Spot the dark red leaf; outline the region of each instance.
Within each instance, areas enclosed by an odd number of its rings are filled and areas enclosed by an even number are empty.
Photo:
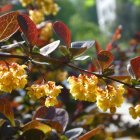
[[[19,28],[19,26],[17,20],[18,13],[16,10],[15,12],[11,12],[7,14],[0,16],[0,42],[5,40],[12,36]]]
[[[71,33],[69,29],[64,23],[60,21],[56,21],[53,25],[53,28],[56,33],[62,40],[63,42],[64,40],[65,45],[69,48],[70,47],[71,39]]]
[[[130,63],[132,70],[134,73],[135,77],[139,80],[140,80],[140,56],[137,57],[132,59],[131,59]]]
[[[12,10],[13,6],[14,5],[8,4],[5,5],[1,7],[0,8],[0,12],[6,12]]]
[[[38,30],[36,26],[32,20],[25,14],[19,14],[17,18],[18,20],[19,25],[22,31],[25,35],[28,41],[32,46],[36,45],[38,38]]]
[[[96,54],[97,54],[101,51],[103,50],[100,45],[96,40],[95,42]]]
[[[109,67],[112,62],[113,62],[114,58],[114,57],[111,52],[107,51],[100,51],[100,53],[98,53],[97,57],[101,67],[102,67],[102,71],[103,70]]]
[[[59,132],[63,132],[65,130],[68,123],[69,119],[68,113],[63,109],[59,108],[55,108],[51,107],[52,108],[47,108],[44,106],[43,106],[39,108],[34,115],[33,118],[34,119],[42,121],[47,124],[48,124],[53,128],[57,130]]]
[[[7,117],[13,126],[15,126],[14,117],[13,108],[12,110],[11,102],[6,98],[0,98],[0,112],[6,116],[4,117]]]

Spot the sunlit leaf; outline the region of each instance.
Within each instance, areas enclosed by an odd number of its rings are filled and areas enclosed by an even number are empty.
[[[100,132],[101,132],[101,130],[105,127],[101,126],[98,126],[100,127],[95,128],[92,130],[79,137],[77,140],[88,140],[92,137],[96,135]]]
[[[83,132],[83,128],[75,128],[70,130],[69,130],[65,132],[65,134],[69,140],[72,140],[78,138]]]
[[[72,48],[76,48],[85,47],[89,48],[93,46],[94,46],[95,42],[96,41],[75,41],[77,42],[72,42],[71,45]]]
[[[109,67],[112,62],[113,62],[114,58],[114,57],[111,52],[107,51],[100,51],[97,56],[99,62],[102,68],[102,70],[103,70]]]
[[[10,49],[18,47],[26,42],[24,41],[20,41],[22,42],[16,42],[13,44],[1,46],[0,48],[4,50]]]
[[[60,37],[67,47],[70,47],[71,39],[71,33],[69,29],[64,23],[60,21],[56,21],[53,25],[53,28],[57,35]]]
[[[56,40],[58,41],[55,41],[45,46],[40,49],[40,54],[44,55],[45,56],[46,56],[52,52],[59,46],[60,42],[60,40]]]
[[[19,13],[16,11],[15,12],[11,12],[4,15],[0,16],[0,42],[1,42],[7,39],[13,35],[19,28],[18,22],[17,21],[17,17]]]
[[[22,31],[26,37],[28,41],[32,46],[36,45],[36,44],[38,37],[38,30],[36,26],[32,20],[25,14],[19,14],[17,18],[18,19],[18,23]]]
[[[32,129],[36,129],[40,130],[45,133],[47,133],[51,131],[52,130],[51,127],[36,120],[34,120],[26,124],[22,127],[22,131],[24,132],[29,130]]]
[[[2,119],[0,119],[0,127],[7,121],[3,119]]]
[[[13,126],[15,126],[14,115],[13,110],[11,106],[11,104],[9,100],[5,98],[0,98],[0,112],[5,115],[6,118],[9,119],[9,120]]]
[[[139,80],[140,78],[140,56],[137,57],[130,60],[130,63],[132,70],[133,71],[136,78],[137,79]]]
[[[87,56],[80,56],[74,59],[74,60],[81,61],[85,60],[91,56],[85,55]]]

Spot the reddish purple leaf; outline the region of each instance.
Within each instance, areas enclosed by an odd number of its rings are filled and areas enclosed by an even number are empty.
[[[62,39],[63,42],[64,40],[65,45],[69,48],[70,47],[71,39],[71,33],[69,29],[64,23],[60,21],[56,21],[53,25],[54,30],[58,36]]]
[[[111,52],[107,51],[100,51],[97,56],[99,62],[101,67],[102,67],[102,71],[103,70],[109,67],[110,66],[114,59],[114,57]]]
[[[19,28],[17,20],[18,13],[16,10],[15,12],[11,12],[7,14],[0,16],[0,42],[3,41],[7,39],[15,33]]]
[[[131,63],[131,67],[135,75],[138,80],[140,79],[140,56],[132,59],[131,58],[130,65]]]
[[[32,46],[36,45],[38,38],[38,30],[36,26],[32,20],[25,14],[19,14],[17,18],[18,20],[19,25],[22,31],[25,35],[28,40],[28,41]]]
[[[63,109],[59,108],[54,108],[52,107],[48,108],[44,106],[43,106],[38,109],[37,110],[34,115],[33,118],[33,120],[37,120],[45,122],[45,123],[50,125],[51,127],[55,129],[59,132],[64,132],[64,130],[65,130],[68,123],[69,119],[68,113]]]

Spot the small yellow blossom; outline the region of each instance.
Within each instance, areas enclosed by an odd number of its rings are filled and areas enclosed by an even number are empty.
[[[136,105],[135,107],[131,107],[129,108],[129,112],[133,119],[137,119],[135,118],[140,117],[140,104]]]
[[[85,75],[79,75],[79,77],[77,78],[74,76],[68,78],[68,81],[70,85],[70,92],[75,99],[77,100],[81,100],[85,101],[94,102],[96,101],[96,95],[98,91],[97,89],[98,89],[97,85],[98,81],[98,78],[94,75],[93,74],[90,78]]]
[[[53,34],[53,29],[52,24],[53,23],[49,22],[41,29],[40,35],[40,39],[48,41],[52,36]]]
[[[39,8],[40,6],[41,9],[45,15],[56,15],[58,12],[60,8],[59,7],[54,1],[55,0],[37,0],[36,2]]]
[[[48,106],[52,106],[56,104],[57,104],[57,99],[56,99],[60,92],[61,92],[62,86],[57,86],[56,87],[55,82],[49,81],[47,83],[41,84],[34,84],[30,87],[26,88],[28,90],[27,93],[31,98],[36,99],[40,99],[42,97],[47,97],[46,100],[45,104],[48,108]]]
[[[47,99],[46,97],[45,106],[47,107],[54,106],[58,104],[58,101],[56,97],[48,97]]]
[[[24,8],[25,7],[29,5],[29,4],[33,3],[33,0],[20,0],[20,2]]]
[[[38,10],[29,10],[29,15],[32,20],[35,24],[38,24],[42,22],[43,20],[44,22],[44,15],[42,11]]]
[[[60,82],[64,81],[67,77],[68,73],[65,71],[58,69],[59,70],[51,71],[47,72],[46,77],[47,80],[51,80],[55,81]]]
[[[116,107],[120,107],[124,100],[124,99],[123,95],[125,90],[124,89],[122,85],[120,85],[116,87],[112,86],[113,85],[108,85],[104,90],[100,88],[98,88],[98,92],[99,90],[97,97],[97,105],[101,110],[106,111],[109,109],[110,109],[110,112],[113,113],[116,111]]]
[[[16,63],[12,63],[7,65],[5,64],[0,64],[0,90],[2,91],[11,93],[13,91],[11,90],[16,90],[22,88],[24,88],[27,83],[27,79],[25,78],[27,78],[26,71],[25,72],[26,65],[21,65],[20,67],[20,65]]]

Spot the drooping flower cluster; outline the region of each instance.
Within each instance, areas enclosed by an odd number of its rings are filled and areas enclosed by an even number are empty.
[[[40,99],[42,97],[47,97],[45,103],[45,104],[47,107],[56,105],[57,103],[58,105],[57,97],[61,91],[62,87],[61,86],[57,86],[56,87],[55,82],[49,81],[49,82],[42,84],[34,84],[30,87],[25,88],[27,89],[27,93],[31,98],[36,99]]]
[[[85,75],[79,75],[79,77],[78,78],[73,76],[68,78],[68,82],[70,83],[70,92],[75,99],[77,100],[81,100],[86,101],[93,102],[97,101],[97,105],[101,110],[106,111],[109,109],[110,109],[110,112],[114,113],[116,111],[116,107],[120,107],[123,102],[124,98],[123,97],[124,89],[122,85],[120,85],[117,87],[110,85],[109,85],[104,89],[98,86],[98,78],[94,75],[90,76],[92,77],[88,77]]]
[[[36,1],[30,0],[20,0],[20,1],[22,5],[23,6],[25,7],[29,5],[33,5],[34,7],[34,4],[36,9],[34,10],[29,10],[29,14],[31,19],[37,24],[41,23],[44,19],[44,16],[47,15],[53,15],[55,16],[58,12],[60,8],[59,8],[58,4],[53,1],[55,0],[34,0]]]
[[[27,77],[25,67],[26,69],[26,65],[20,65],[16,63],[6,64],[2,64],[4,63],[0,64],[0,90],[4,92],[8,92],[10,93],[13,91],[11,90],[16,90],[22,88],[24,88],[27,83],[27,79],[26,79]]]
[[[106,111],[108,110],[106,109],[110,109],[110,112],[113,113],[116,111],[116,107],[120,107],[124,100],[123,96],[124,92],[124,89],[122,85],[120,85],[116,87],[112,86],[113,85],[108,85],[104,90],[100,88],[98,90],[97,101],[97,105],[101,110]]]
[[[135,118],[140,117],[140,104],[136,105],[135,107],[131,107],[129,108],[129,112],[133,119],[137,119]]]
[[[78,78],[74,76],[68,78],[68,82],[70,83],[70,92],[75,99],[78,100],[87,101],[94,102],[96,101],[96,97],[98,92],[98,86],[97,88],[98,79],[97,77],[93,75],[89,78],[85,75],[79,75],[79,77]]]

